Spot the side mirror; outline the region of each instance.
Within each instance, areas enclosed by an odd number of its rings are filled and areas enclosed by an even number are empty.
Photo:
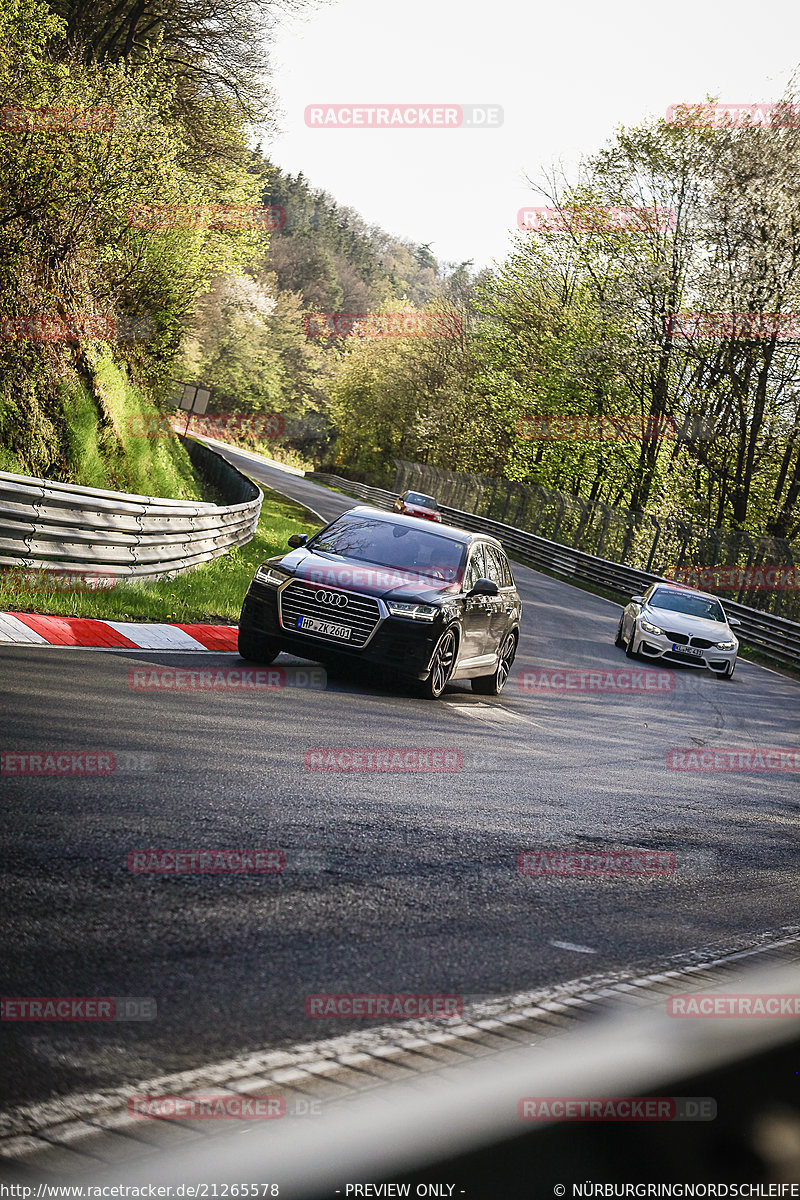
[[[295,534],[288,538],[288,545],[292,548],[299,548],[303,546],[307,543],[308,537],[307,535]]]
[[[644,605],[644,597],[641,595],[632,596],[630,602],[632,603],[636,603],[640,605]]]
[[[467,594],[468,597],[483,595],[490,597],[495,597],[499,595],[499,588],[497,583],[486,578],[481,577],[477,579],[473,587]]]
[[[736,628],[741,627],[742,621],[734,617],[727,617],[727,622],[730,628]]]

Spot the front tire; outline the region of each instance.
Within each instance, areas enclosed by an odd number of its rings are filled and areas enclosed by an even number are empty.
[[[262,634],[248,626],[240,624],[238,634],[238,651],[240,656],[247,661],[267,665],[273,662],[280,652],[280,646],[271,641]]]
[[[428,678],[420,685],[419,690],[421,697],[427,699],[439,699],[444,691],[455,667],[458,644],[455,632],[451,629],[447,629],[442,635],[435,649]]]
[[[514,634],[510,633],[505,640],[499,655],[497,667],[492,675],[475,677],[471,681],[472,690],[478,694],[487,695],[499,695],[503,688],[509,676],[516,652],[517,640]]]
[[[615,646],[622,649],[625,645],[623,634],[623,622],[624,616],[621,615],[615,637],[614,642]]]
[[[736,660],[734,663],[727,668],[724,672],[715,672],[715,673],[719,679],[731,680],[733,677],[736,665]]]
[[[634,624],[631,633],[625,648],[626,657],[630,659],[634,659],[638,658],[638,654],[634,649],[634,643],[636,631],[635,622]]]

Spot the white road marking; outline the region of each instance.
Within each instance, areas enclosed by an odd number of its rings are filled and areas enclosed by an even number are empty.
[[[449,702],[445,702],[448,709],[462,715],[494,723],[504,723],[510,720],[521,721],[528,724],[528,719],[514,712],[499,705],[493,705],[480,702],[471,704],[467,703],[463,704]]]
[[[596,954],[597,950],[586,946],[565,942],[552,940],[548,942],[552,947],[580,953],[592,954]]]
[[[130,640],[140,649],[161,649],[208,650],[204,645],[183,630],[168,624],[143,624],[132,622],[119,622],[110,620],[105,623]]]

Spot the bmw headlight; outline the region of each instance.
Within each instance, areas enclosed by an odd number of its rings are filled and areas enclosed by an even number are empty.
[[[417,603],[410,603],[386,600],[386,605],[391,615],[405,617],[410,619],[430,622],[435,619],[438,609],[434,606]]]
[[[651,634],[660,635],[664,634],[664,630],[646,620],[642,619],[640,622],[640,627]]]
[[[270,587],[278,587],[286,581],[289,576],[276,570],[268,564],[264,563],[258,568],[255,574],[255,580]]]
[[[726,641],[722,641],[715,643],[715,647],[722,650],[732,650],[736,648],[737,642],[730,640]]]

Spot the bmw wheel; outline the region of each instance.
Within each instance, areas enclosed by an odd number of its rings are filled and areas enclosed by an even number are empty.
[[[623,634],[623,625],[624,613],[620,618],[614,641],[615,646],[622,649],[625,645]]]
[[[477,693],[488,695],[498,695],[502,690],[509,676],[516,652],[517,639],[514,634],[510,633],[505,640],[499,655],[497,667],[492,675],[475,677],[471,680],[472,690]]]

